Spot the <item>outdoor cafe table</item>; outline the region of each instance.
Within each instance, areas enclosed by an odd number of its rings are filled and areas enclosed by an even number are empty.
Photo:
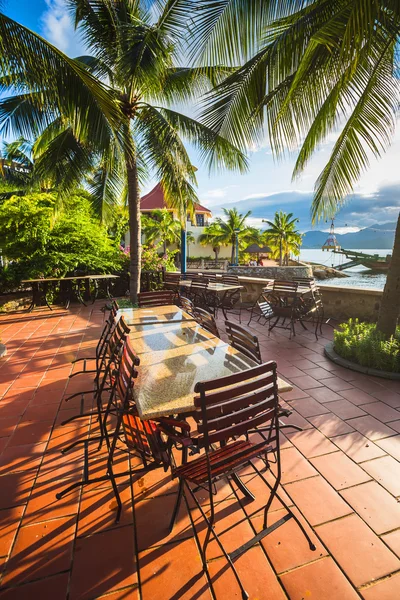
[[[194,412],[194,387],[197,382],[227,376],[256,366],[254,362],[229,345],[202,328],[185,313],[178,309],[183,317],[177,322],[173,320],[159,322],[143,323],[143,314],[149,309],[137,309],[136,323],[132,324],[129,336],[140,360],[139,374],[134,387],[134,396],[139,416],[144,420],[171,415],[187,415]],[[278,378],[278,392],[290,391],[293,387]],[[169,306],[171,313],[175,312],[177,307]]]
[[[62,277],[40,278],[36,279],[22,280],[21,283],[31,285],[32,289],[32,300],[30,305],[26,311],[31,312],[35,306],[41,306],[42,299],[50,310],[52,310],[47,297],[48,289],[50,283],[60,282],[62,295],[65,297],[65,308],[68,308],[74,291],[77,298],[80,303],[86,306],[85,302],[81,295],[78,282],[82,281],[86,282],[87,291],[89,296],[89,291],[90,281],[93,281],[95,288],[94,297],[91,299],[93,304],[98,296],[99,281],[105,281],[105,289],[107,297],[111,299],[111,296],[109,288],[110,280],[119,278],[119,276],[107,274],[102,275],[90,275]]]
[[[219,283],[209,282],[207,286],[207,292],[213,292],[219,294],[225,293],[228,291],[239,290],[245,287],[239,284],[233,285]],[[191,280],[179,280],[179,286],[183,288],[189,288],[190,290],[191,284]]]

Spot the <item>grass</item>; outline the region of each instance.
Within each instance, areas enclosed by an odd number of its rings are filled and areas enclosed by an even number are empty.
[[[349,321],[340,325],[339,329],[334,332],[334,349],[339,356],[363,366],[383,371],[400,373],[400,327],[398,327],[395,335],[388,340],[385,339],[381,333],[376,330],[375,324],[361,322],[357,319],[349,319]]]

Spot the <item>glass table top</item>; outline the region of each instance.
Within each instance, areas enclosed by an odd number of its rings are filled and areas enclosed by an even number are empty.
[[[153,323],[177,322],[184,321],[194,321],[193,317],[188,314],[180,308],[175,305],[167,305],[163,306],[159,306],[143,308],[127,308],[119,309],[118,314],[119,316],[123,316],[128,326],[131,325]]]

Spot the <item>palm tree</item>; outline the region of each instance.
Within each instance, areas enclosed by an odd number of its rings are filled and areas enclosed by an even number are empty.
[[[215,266],[217,269],[218,263],[218,257],[221,246],[223,245],[220,240],[223,235],[223,231],[221,227],[218,223],[214,222],[209,225],[205,228],[203,233],[199,237],[199,241],[201,245],[208,246],[208,245],[212,246],[213,251],[215,254]]]
[[[196,240],[193,234],[193,232],[189,231],[187,231],[186,234],[187,252],[187,256],[190,256],[189,249],[189,245],[191,244],[195,244],[196,242]]]
[[[178,243],[180,238],[180,233],[181,229],[180,224],[174,217],[173,213],[165,209],[160,209],[152,211],[151,216],[142,216],[143,230],[145,234],[147,243],[154,244],[158,240],[162,243],[164,254],[166,254],[167,248],[167,244]]]
[[[278,249],[279,265],[288,264],[288,261],[290,253],[298,253],[301,242],[301,236],[296,229],[296,223],[298,223],[298,219],[293,218],[293,213],[285,213],[281,211],[275,213],[273,221],[263,220],[263,222],[268,224],[269,228],[265,232],[265,236],[266,242],[272,246],[274,246]]]
[[[393,136],[399,103],[399,81],[398,46],[400,30],[400,3],[396,0],[293,0],[250,2],[251,10],[239,10],[237,0],[213,3],[212,10],[203,4],[196,13],[191,46],[194,58],[212,64],[243,65],[218,86],[205,107],[206,123],[242,149],[259,141],[267,124],[272,151],[277,155],[301,145],[293,176],[297,177],[303,170],[318,147],[334,131],[340,130],[328,160],[316,182],[311,219],[331,218],[346,200],[363,172],[368,168],[371,156],[378,157],[385,151]],[[394,334],[400,308],[400,213],[392,257],[383,296],[377,327],[387,336]]]
[[[207,229],[211,228],[210,242],[205,241],[208,233],[206,232],[200,237],[200,241],[204,239],[203,243],[210,243],[215,247],[226,246],[231,245],[231,263],[233,264],[235,260],[235,247],[237,237],[239,242],[239,247],[254,240],[255,234],[255,230],[246,224],[246,219],[251,215],[251,210],[244,215],[238,212],[236,208],[228,209],[223,208],[226,220],[219,217]]]
[[[223,68],[185,68],[178,65],[184,43],[189,13],[194,7],[192,0],[162,0],[156,3],[140,0],[67,0],[70,11],[92,55],[72,60],[44,40],[0,13],[0,68],[3,80],[17,95],[0,100],[0,125],[7,131],[33,139],[39,135],[34,147],[36,176],[52,179],[54,185],[68,191],[88,173],[95,171],[90,191],[105,212],[110,211],[125,196],[129,207],[130,249],[130,297],[135,303],[140,284],[141,242],[140,209],[140,187],[146,176],[153,170],[161,183],[167,204],[178,209],[183,220],[196,199],[194,170],[182,141],[182,136],[199,148],[209,165],[217,163],[230,168],[246,169],[245,156],[210,128],[191,118],[168,108],[169,104],[191,100],[217,82],[229,71]]]

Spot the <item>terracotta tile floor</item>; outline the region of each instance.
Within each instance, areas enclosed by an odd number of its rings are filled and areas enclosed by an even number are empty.
[[[186,507],[182,507],[175,530],[168,536],[167,527],[177,487],[166,473],[155,471],[119,485],[124,508],[120,524],[115,525],[115,500],[108,482],[86,487],[57,501],[54,494],[82,473],[82,453],[79,449],[64,457],[59,452],[64,445],[88,436],[91,425],[84,418],[62,427],[61,422],[80,409],[79,399],[66,405],[62,396],[89,386],[90,378],[73,378],[67,386],[73,358],[91,354],[103,325],[102,301],[91,307],[72,307],[69,311],[40,309],[33,313],[0,316],[0,338],[8,347],[8,356],[0,361],[0,599],[76,600],[81,599],[223,599],[240,598],[239,590],[216,544],[210,544],[209,577],[202,572],[198,544],[204,537],[204,525],[195,509],[192,515],[198,535],[196,539]],[[264,327],[255,326],[265,360],[276,359],[281,376],[293,383],[293,390],[281,399],[295,411],[286,421],[300,425],[305,431],[297,433],[286,429],[282,438],[283,496],[294,509],[318,547],[312,553],[294,521],[289,521],[240,558],[236,564],[251,598],[261,600],[340,600],[399,600],[400,592],[400,383],[364,376],[337,367],[323,356],[324,345],[332,336],[332,329],[326,326],[323,337],[316,341],[313,333],[300,331],[291,342],[285,334],[272,332],[269,338]],[[260,530],[263,485],[246,469],[242,478],[257,497],[255,503],[244,500],[234,484],[222,483],[217,497],[218,531],[230,550]],[[278,500],[274,501],[270,518],[271,524],[286,514]],[[100,474],[104,469],[104,454],[92,452],[92,463]],[[126,457],[121,455],[115,468],[125,469]],[[207,512],[207,494],[198,493]],[[226,340],[222,320],[220,324],[221,335]]]

